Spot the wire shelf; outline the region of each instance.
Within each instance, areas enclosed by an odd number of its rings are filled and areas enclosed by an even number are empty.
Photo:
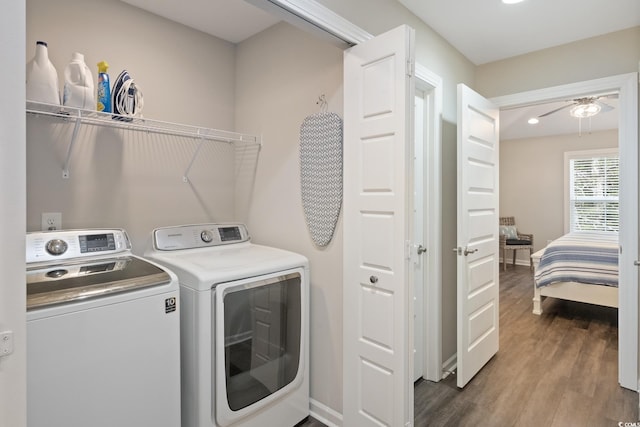
[[[88,125],[103,126],[113,128],[197,139],[200,143],[194,152],[191,160],[183,176],[183,182],[189,182],[188,175],[204,141],[213,141],[231,144],[241,143],[244,147],[255,145],[259,151],[262,145],[260,137],[252,135],[201,127],[121,115],[52,104],[30,101],[26,101],[26,113],[38,116],[55,117],[74,125],[72,136],[67,151],[62,174],[63,178],[68,179],[71,155],[75,145],[80,125]]]
[[[33,101],[27,101],[25,111],[29,114],[49,116],[71,121],[75,120],[82,124],[87,124],[169,135],[231,143],[238,142],[262,144],[258,136],[227,131],[154,120],[138,117],[134,117],[58,105],[42,103]]]

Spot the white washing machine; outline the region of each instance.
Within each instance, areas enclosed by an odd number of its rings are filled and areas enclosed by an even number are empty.
[[[177,277],[162,267],[132,255],[126,231],[119,229],[31,232],[26,236],[27,282],[27,422],[29,427],[148,427],[175,427],[180,425],[180,362],[179,287]]]
[[[307,259],[299,254],[251,243],[246,228],[240,224],[197,224],[155,229],[145,257],[167,267],[176,273],[180,282],[181,311],[182,405],[182,427],[240,426],[244,427],[293,426],[309,416],[308,348],[309,344],[309,275]]]

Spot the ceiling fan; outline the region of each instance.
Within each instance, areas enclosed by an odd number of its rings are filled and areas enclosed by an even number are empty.
[[[607,112],[613,110],[614,107],[605,103],[600,99],[613,99],[618,98],[618,93],[612,93],[614,94],[576,98],[569,101],[565,101],[567,104],[543,114],[539,115],[538,118],[546,117],[559,111],[569,108],[571,108],[570,115],[579,119],[591,117],[601,112]]]

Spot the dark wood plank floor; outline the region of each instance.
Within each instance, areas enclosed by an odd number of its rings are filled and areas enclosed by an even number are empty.
[[[439,382],[419,381],[415,387],[415,427],[432,426],[516,427],[618,426],[618,422],[638,422],[638,395],[619,386],[617,382],[618,334],[616,309],[551,299],[544,300],[542,316],[532,315],[533,278],[528,266],[510,267],[500,274],[500,351],[463,390],[457,388],[455,374]],[[302,427],[324,427],[319,421],[310,418]]]
[[[617,383],[618,334],[616,309],[552,299],[544,300],[542,316],[532,315],[533,278],[528,267],[517,266],[500,273],[500,351],[463,390],[457,389],[455,374],[438,383],[420,381],[415,388],[415,426],[422,426],[605,426],[617,426],[619,422],[638,422],[638,397],[636,393],[622,388]]]

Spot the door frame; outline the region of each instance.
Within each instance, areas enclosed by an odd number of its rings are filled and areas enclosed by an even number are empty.
[[[0,287],[0,333],[7,333],[6,337],[12,337],[13,348],[9,353],[0,357],[0,424],[22,427],[27,425],[26,358],[27,360],[25,255],[26,211],[26,124],[25,103],[26,21],[26,5],[24,0],[3,3],[3,13],[0,17],[0,32],[3,40],[11,40],[11,43],[0,43],[0,51],[3,58],[9,58],[0,70],[0,79],[6,84],[0,109],[3,119],[0,123],[0,140],[5,142],[0,148],[0,189],[2,200],[0,207],[0,216],[3,220],[2,228],[4,247],[0,264],[3,276],[3,283]]]
[[[423,378],[436,382],[442,380],[442,306],[441,302],[442,286],[442,196],[441,187],[442,173],[441,169],[442,161],[442,148],[441,127],[443,103],[443,81],[441,77],[420,64],[416,62],[415,71],[416,89],[423,90],[428,97],[425,101],[425,127],[424,132],[426,143],[423,164],[427,171],[425,175],[426,181],[423,189],[424,211],[428,220],[424,226],[423,244],[427,249],[424,267],[423,283],[424,287],[423,302],[425,328],[424,345],[423,351],[424,357]]]
[[[630,284],[619,289],[619,309],[618,314],[619,322],[618,380],[621,386],[635,391],[639,389],[638,378],[638,319],[639,296],[638,287],[638,268],[632,264],[639,259],[637,238],[639,229],[638,166],[638,72],[630,73],[513,94],[491,98],[492,102],[502,109],[519,107],[538,103],[564,99],[601,92],[614,91],[619,92],[619,124],[618,143],[620,152],[621,198],[624,202],[620,212],[620,223],[624,225],[625,231],[620,233],[620,276],[623,282]]]

